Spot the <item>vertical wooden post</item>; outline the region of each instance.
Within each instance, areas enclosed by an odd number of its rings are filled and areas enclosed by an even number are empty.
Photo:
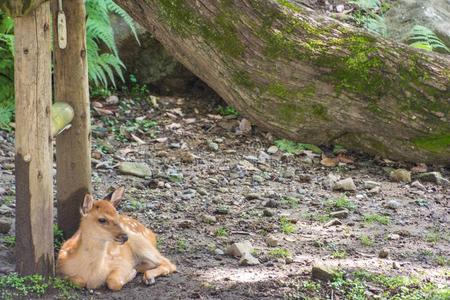
[[[83,0],[62,0],[67,26],[67,45],[65,49],[59,49],[58,44],[57,24],[58,0],[53,0],[52,4],[54,35],[54,42],[55,100],[67,102],[73,107],[75,115],[70,129],[57,136],[56,141],[56,153],[57,167],[56,184],[57,192],[58,224],[63,231],[66,237],[71,236],[78,228],[80,219],[79,210],[84,194],[91,191],[91,168],[90,117],[86,41],[86,14]]]
[[[53,232],[52,148],[51,125],[51,103],[52,99],[51,86],[51,51],[50,2],[45,2],[27,15],[15,18],[15,88],[16,110],[16,166],[15,170],[16,180],[16,249],[17,261],[16,266],[18,273],[25,275],[37,273],[45,275],[54,275]]]

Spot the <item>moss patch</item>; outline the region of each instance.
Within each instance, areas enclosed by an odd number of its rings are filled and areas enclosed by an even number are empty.
[[[159,3],[159,16],[169,25],[171,29],[183,36],[187,36],[193,34],[199,34],[208,42],[212,44],[226,54],[232,57],[238,57],[244,52],[245,48],[237,34],[236,26],[233,15],[235,12],[232,8],[233,2],[229,0],[220,1],[220,13],[210,20],[200,15],[187,4],[185,0],[162,0],[157,2]]]
[[[450,133],[446,133],[448,134],[436,135],[432,135],[415,139],[413,142],[418,148],[437,153],[445,151],[450,151]]]

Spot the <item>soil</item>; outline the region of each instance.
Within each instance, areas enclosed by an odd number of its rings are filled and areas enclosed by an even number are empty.
[[[178,273],[157,279],[154,285],[144,286],[141,273],[118,293],[105,289],[78,291],[75,296],[85,299],[272,299],[288,297],[304,299],[309,296],[324,299],[340,295],[327,284],[313,292],[303,289],[305,282],[310,282],[312,266],[317,264],[330,265],[346,271],[359,269],[379,274],[412,276],[441,285],[448,285],[450,247],[449,224],[450,198],[449,187],[425,182],[418,184],[392,182],[388,175],[392,169],[403,168],[412,171],[413,181],[417,171],[439,171],[448,178],[449,170],[438,166],[416,166],[346,151],[346,160],[331,168],[320,164],[321,156],[306,150],[293,155],[280,150],[273,154],[267,152],[277,139],[255,127],[248,127],[242,116],[221,116],[216,112],[221,101],[217,97],[196,92],[197,96],[149,98],[142,94],[130,98],[122,95],[118,105],[108,105],[104,98],[93,99],[93,182],[96,197],[100,198],[116,187],[125,186],[127,192],[119,211],[136,218],[158,233],[161,252],[177,265]],[[14,147],[12,134],[0,132],[0,217],[13,218],[14,198]],[[240,266],[239,259],[223,254],[231,243],[250,240],[260,264],[253,266]],[[119,174],[117,164],[122,161],[142,162],[151,167],[153,174],[149,179]],[[14,250],[3,241],[0,245],[0,272],[9,273],[14,269]],[[330,173],[343,178],[352,177],[357,191],[342,192],[330,190]],[[337,205],[348,209],[348,216],[338,220],[342,224],[325,226]],[[371,193],[363,187],[366,180],[380,183],[380,192]],[[381,216],[388,220],[388,225],[371,221],[370,215]],[[274,248],[267,245],[266,240],[269,235],[280,244]],[[320,146],[327,156],[334,157],[330,146]],[[286,249],[288,254],[277,257],[275,249]],[[371,298],[383,291],[373,289],[367,292]],[[387,258],[378,258],[382,249],[389,253]],[[8,234],[14,235],[14,227]],[[57,297],[50,294],[46,298]]]

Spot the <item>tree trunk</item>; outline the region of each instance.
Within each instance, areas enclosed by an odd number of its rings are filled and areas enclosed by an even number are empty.
[[[53,213],[52,154],[51,117],[51,43],[50,10],[49,3],[43,3],[28,15],[15,18],[15,66],[16,128],[15,132],[16,140],[16,156],[15,160],[16,190],[16,269],[20,275],[39,274],[52,276],[54,271],[53,264]]]
[[[450,60],[448,56],[426,53],[395,42],[378,38],[332,19],[318,15],[306,7],[297,6],[285,0],[269,0],[265,1],[249,0],[198,0],[194,1],[176,0],[116,0],[140,24],[153,33],[158,40],[183,64],[204,81],[229,103],[255,123],[279,136],[314,144],[340,144],[348,148],[357,149],[395,159],[432,163],[450,163]]]
[[[52,0],[54,37],[55,100],[68,103],[73,109],[74,115],[71,128],[58,135],[56,139],[56,149],[57,171],[56,179],[58,218],[58,224],[64,233],[65,237],[69,237],[78,229],[80,220],[79,209],[85,194],[91,191],[91,159],[90,124],[89,94],[86,49],[86,16],[84,4],[84,0],[77,0],[63,1],[63,9],[66,15],[67,37],[67,45],[65,49],[60,49],[58,45],[57,25],[58,0]]]

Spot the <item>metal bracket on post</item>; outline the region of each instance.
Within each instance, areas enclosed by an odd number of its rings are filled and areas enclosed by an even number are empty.
[[[62,5],[62,0],[58,0],[58,12],[57,17],[58,45],[60,49],[65,49],[67,45],[67,35],[66,18]]]

